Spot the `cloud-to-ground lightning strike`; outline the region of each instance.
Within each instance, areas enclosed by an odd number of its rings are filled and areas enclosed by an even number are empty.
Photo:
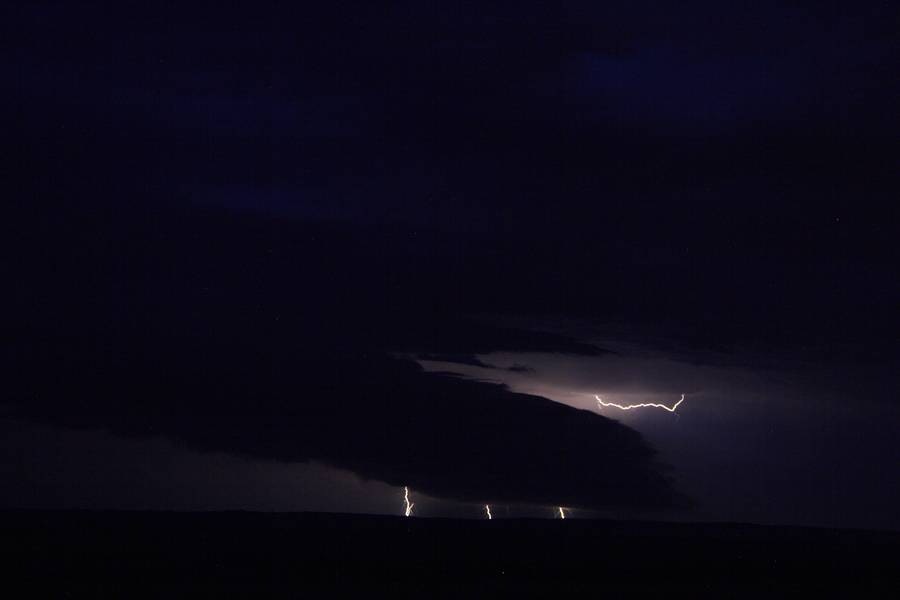
[[[566,517],[564,508],[560,506],[559,508],[558,506],[558,512],[560,519],[565,519]]]
[[[492,514],[490,509],[490,505],[485,505],[486,515],[488,520],[491,520],[492,518]]]
[[[405,515],[407,517],[411,516],[412,510],[414,506],[414,503],[410,503],[409,498],[409,492],[408,487],[404,486]]]
[[[685,400],[685,394],[682,394],[680,400],[670,407],[663,404],[653,403],[643,403],[628,405],[622,405],[614,403],[608,403],[603,401],[599,396],[595,395],[599,408],[601,409],[605,407],[614,407],[623,410],[631,410],[637,408],[646,408],[650,407],[655,408],[660,408],[670,412],[674,413],[679,405]]]

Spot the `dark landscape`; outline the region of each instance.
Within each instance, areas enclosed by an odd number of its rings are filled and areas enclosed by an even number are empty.
[[[899,533],[725,524],[679,524],[630,521],[519,519],[485,521],[335,514],[111,512],[44,512],[10,511],[0,514],[3,531],[2,557],[6,584],[21,584],[28,597],[156,597],[259,596],[297,597],[345,591],[367,596],[474,597],[511,593],[528,597],[578,594],[613,597],[781,597],[808,594],[812,597],[890,597],[896,592]]]

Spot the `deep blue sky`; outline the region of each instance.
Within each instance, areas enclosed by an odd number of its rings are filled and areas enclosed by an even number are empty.
[[[61,436],[90,472],[89,443],[77,431],[102,429],[132,444],[157,436],[194,450],[297,465],[311,458],[397,487],[407,484],[444,499],[624,509],[679,507],[698,517],[802,522],[797,506],[832,485],[841,491],[815,522],[842,525],[843,497],[896,497],[896,483],[863,465],[896,463],[897,450],[882,430],[895,413],[897,349],[896,207],[900,129],[896,7],[887,2],[617,3],[336,3],[327,8],[261,3],[246,6],[27,2],[4,7],[1,108],[6,154],[3,225],[5,365],[10,419],[44,434],[17,436],[19,460],[53,491],[44,494],[23,479],[9,505],[117,505],[113,473],[89,497],[68,497],[41,445],[42,436]],[[792,423],[775,447],[790,452],[792,435],[826,444],[845,418],[831,409],[817,427],[795,428],[824,374],[845,373],[834,389],[867,390],[847,399],[874,416],[846,422],[869,445],[849,451],[835,479],[783,477],[769,454],[755,454],[759,438],[733,436],[733,469],[764,469],[772,507],[728,506],[728,490],[698,456],[673,450],[670,437],[571,408],[550,392],[566,387],[545,354],[599,362],[608,356],[594,329],[602,326],[609,347],[640,334],[644,351],[698,363],[727,358],[756,383],[777,376],[761,355],[803,362],[776,413]],[[486,384],[421,372],[411,356],[464,366],[498,351],[535,361],[528,397]],[[612,386],[611,380],[590,382],[626,393],[669,394],[658,385]],[[694,385],[697,394],[727,399],[728,388],[715,378]],[[161,479],[146,505],[178,506]],[[598,469],[595,457],[615,447],[622,460]],[[282,498],[259,506],[323,507]],[[309,484],[321,498],[332,492],[324,480]],[[885,515],[863,524],[897,527]],[[641,359],[624,352],[629,370]]]

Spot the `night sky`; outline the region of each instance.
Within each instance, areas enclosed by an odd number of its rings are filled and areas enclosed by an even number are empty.
[[[561,505],[572,516],[743,522],[900,529],[900,329],[896,247],[900,182],[900,13],[893,2],[365,2],[246,4],[11,2],[2,9],[0,121],[4,151],[0,224],[0,382],[0,507],[30,508],[328,511],[404,514],[403,487],[410,488],[417,516],[483,517],[485,503],[499,516],[554,516]],[[609,402],[673,404],[685,394],[677,411],[599,407],[595,394]]]

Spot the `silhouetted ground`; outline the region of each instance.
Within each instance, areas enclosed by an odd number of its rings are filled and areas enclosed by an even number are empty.
[[[323,514],[112,512],[40,512],[11,511],[0,513],[6,589],[19,589],[14,597],[222,597],[245,596],[321,597],[331,592],[348,591],[358,596],[406,595],[423,598],[509,594],[529,596],[586,595],[612,597],[767,597],[811,592],[812,597],[897,597],[899,533],[728,525],[569,520],[520,520],[468,521]]]

